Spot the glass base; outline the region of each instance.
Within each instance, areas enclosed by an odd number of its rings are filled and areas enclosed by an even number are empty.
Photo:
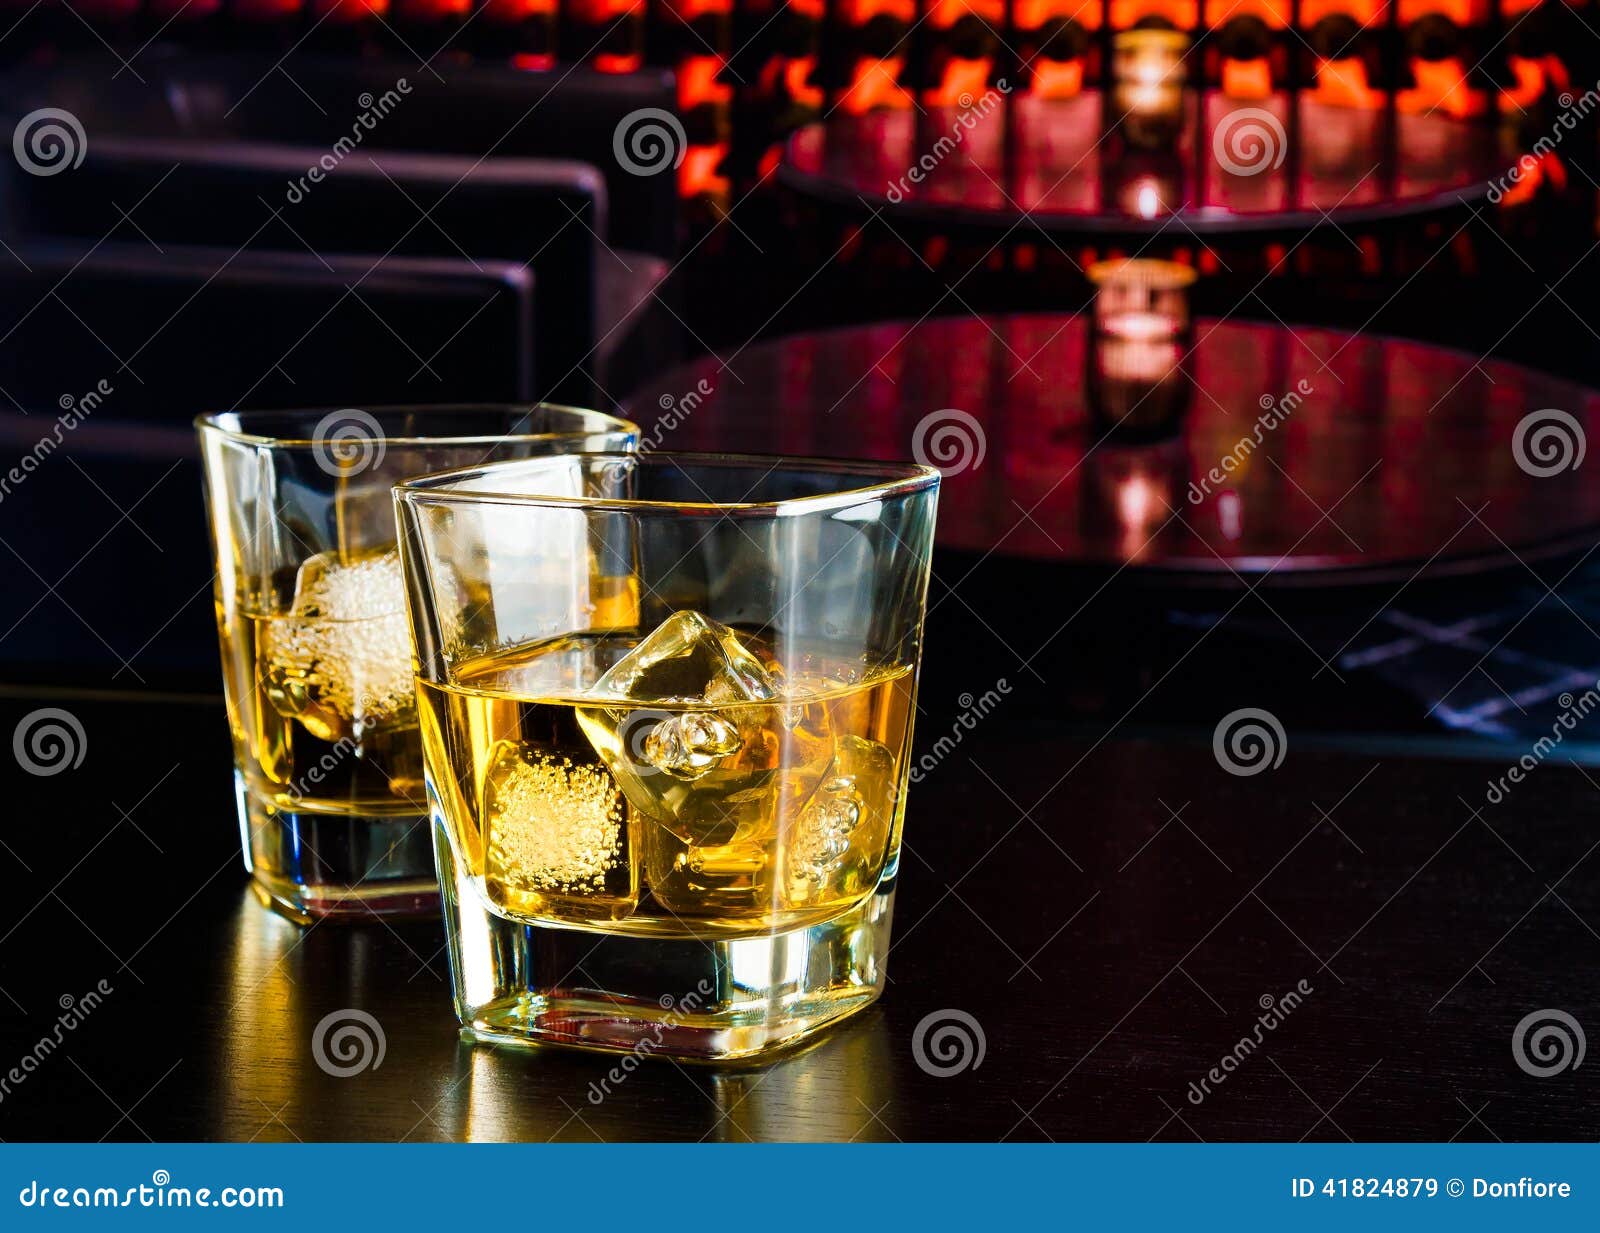
[[[318,920],[359,920],[373,917],[432,917],[440,908],[428,819],[418,815],[384,815],[309,809],[285,810],[255,795],[236,772],[236,797],[245,865],[253,878],[256,897],[275,911],[302,924]]]
[[[874,894],[832,920],[801,929],[736,939],[658,938],[518,923],[490,913],[455,860],[443,828],[436,828],[436,845],[457,1012],[467,1039],[520,1046],[543,1043],[614,1052],[709,1061],[748,1059],[797,1044],[824,1027],[873,1003],[884,986],[893,900],[893,871],[887,872]]]
[[[299,924],[310,924],[320,920],[361,921],[376,916],[405,919],[433,918],[439,911],[438,887],[431,881],[373,888],[344,888],[335,892],[264,879],[259,873],[252,873],[251,890],[262,905]]]

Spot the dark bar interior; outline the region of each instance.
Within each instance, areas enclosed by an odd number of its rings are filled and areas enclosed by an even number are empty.
[[[0,1046],[26,1053],[64,996],[108,982],[116,991],[43,1074],[0,1102],[0,1138],[58,1140],[1547,1140],[1592,1139],[1600,1097],[1586,1069],[1536,1079],[1512,1044],[1520,1021],[1551,1008],[1600,1029],[1600,864],[1592,821],[1600,787],[1600,492],[1586,438],[1600,415],[1600,7],[1587,0],[0,0],[0,394],[0,725],[14,825],[0,839]],[[290,923],[258,904],[240,865],[216,634],[223,598],[207,536],[194,417],[217,412],[551,402],[633,420],[641,449],[925,464],[941,474],[888,986],[873,1006],[759,1069],[642,1065],[613,1093],[601,1054],[473,1048],[456,1035],[439,917]],[[312,1058],[316,1024],[353,1007],[384,1025],[388,1065],[346,1080]],[[1260,1057],[1216,1090],[1191,1088],[1277,992],[1303,996]],[[979,1023],[982,1071],[928,1063],[927,1025],[954,1008]],[[48,720],[78,759],[40,772],[32,730]]]

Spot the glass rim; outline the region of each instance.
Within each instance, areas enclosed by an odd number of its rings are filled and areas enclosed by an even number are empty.
[[[937,468],[914,462],[721,452],[655,451],[642,452],[579,451],[536,458],[499,461],[436,472],[393,485],[395,502],[478,503],[612,511],[731,515],[770,514],[794,511],[811,513],[854,506],[869,500],[892,499],[936,490],[943,475]],[[519,467],[550,465],[569,458],[615,462],[624,467],[670,464],[709,467],[767,467],[769,475],[780,470],[814,470],[846,477],[852,474],[878,476],[876,481],[853,487],[778,500],[725,502],[548,495],[450,487],[464,476]]]
[[[638,424],[603,411],[554,402],[470,402],[433,404],[383,404],[370,407],[328,407],[207,411],[195,417],[191,424],[199,432],[213,432],[234,443],[285,449],[312,449],[325,446],[335,439],[332,435],[310,436],[250,431],[243,426],[249,422],[298,417],[321,417],[318,423],[342,412],[357,411],[370,418],[429,412],[481,415],[539,411],[556,412],[575,417],[572,428],[529,432],[467,432],[446,434],[412,435],[381,433],[368,439],[388,445],[406,446],[491,444],[500,442],[553,440],[590,436],[600,433],[628,434],[637,439],[642,430]],[[576,423],[576,417],[591,417],[600,422],[586,429]],[[242,425],[237,429],[221,422],[224,417],[235,417]]]

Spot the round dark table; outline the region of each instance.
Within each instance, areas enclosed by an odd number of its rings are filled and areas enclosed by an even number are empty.
[[[1457,209],[1487,196],[1488,182],[1511,162],[1494,127],[1437,113],[1417,114],[1335,105],[1305,93],[1239,101],[1212,91],[1187,94],[1181,136],[1168,151],[1133,148],[1114,128],[1121,115],[1099,90],[1064,99],[994,95],[993,108],[943,106],[834,116],[798,131],[787,141],[779,179],[804,197],[854,211],[882,211],[895,222],[1008,231],[1022,222],[1055,234],[1136,235],[1155,233],[1290,232],[1330,224],[1345,226]]]
[[[1059,314],[881,323],[785,337],[683,365],[633,395],[622,410],[644,426],[646,447],[930,461],[946,470],[937,528],[941,546],[955,551],[1159,572],[1181,582],[1231,581],[1237,573],[1304,582],[1348,581],[1495,566],[1591,541],[1600,525],[1600,488],[1581,464],[1582,443],[1598,426],[1600,392],[1516,365],[1414,342],[1315,328],[1200,319],[1190,360],[1192,398],[1179,435],[1151,444],[1125,444],[1090,421],[1085,397],[1086,318]],[[1557,468],[1553,448],[1579,465]]]

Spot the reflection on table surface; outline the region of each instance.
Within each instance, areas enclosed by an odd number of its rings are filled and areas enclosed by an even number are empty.
[[[1019,95],[1001,100],[986,114],[951,106],[850,114],[842,112],[794,134],[785,152],[784,173],[801,189],[901,210],[949,210],[1015,218],[1023,212],[1065,225],[1153,225],[1179,212],[1186,224],[1200,226],[1281,225],[1289,214],[1380,214],[1479,196],[1503,161],[1497,129],[1437,112],[1422,114],[1336,105],[1310,95],[1275,94],[1242,102],[1214,92],[1187,95],[1182,133],[1170,149],[1136,149],[1117,131],[1120,109],[1099,90],[1062,100]]]
[[[1124,445],[1091,423],[1085,397],[1086,319],[1058,314],[885,323],[786,337],[682,367],[635,395],[625,409],[660,447],[893,459],[921,456],[948,469],[938,515],[940,544],[970,552],[1210,573],[1406,567],[1527,551],[1600,524],[1600,491],[1576,468],[1541,475],[1518,464],[1515,446],[1524,417],[1547,408],[1562,409],[1593,434],[1600,394],[1547,374],[1428,345],[1324,329],[1199,320],[1188,366],[1193,391],[1181,434],[1161,444]],[[686,392],[712,390],[684,414]]]
[[[641,1136],[640,1105],[673,1106],[680,1121],[670,1135],[656,1126],[654,1137],[740,1142],[788,1138],[839,1140],[888,1137],[871,1115],[894,1098],[895,1080],[886,1025],[876,1008],[763,1067],[685,1067],[645,1057],[606,1057],[557,1049],[513,1050],[470,1046],[455,1032],[438,925],[300,928],[262,908],[247,891],[223,931],[217,995],[225,1029],[212,1056],[221,1138],[273,1141],[312,1136],[471,1141],[620,1140]],[[370,1022],[354,1012],[364,1006],[381,1010]],[[401,1016],[391,1008],[410,1002],[415,1011]],[[699,1099],[684,1100],[685,1083],[699,1092]]]
[[[1378,751],[1328,753],[1274,700],[1294,736],[1291,755],[1272,773],[1241,777],[1218,764],[1210,737],[1218,713],[1255,701],[1282,675],[1283,656],[1254,647],[1251,671],[1170,682],[1205,713],[1204,739],[1159,742],[1065,736],[1063,682],[1083,680],[1080,635],[1026,643],[1052,587],[965,592],[1007,640],[1027,644],[1045,681],[1008,667],[1015,690],[971,732],[956,721],[984,681],[980,638],[939,642],[955,675],[921,688],[922,749],[960,730],[959,749],[911,792],[889,988],[879,1003],[799,1051],[756,1069],[641,1063],[573,1051],[473,1049],[460,1042],[448,996],[441,924],[295,927],[263,910],[246,891],[233,820],[225,719],[220,702],[19,694],[0,697],[1,731],[44,704],[69,707],[89,735],[88,760],[69,777],[17,777],[15,816],[50,820],[7,834],[21,893],[5,943],[0,1048],[16,1062],[53,1037],[64,997],[109,986],[112,991],[0,1101],[0,1137],[10,1141],[403,1141],[482,1138],[733,1141],[755,1138],[1014,1140],[1185,1137],[1170,1110],[1251,1022],[1260,996],[1308,976],[1317,989],[1284,1039],[1283,1070],[1339,1098],[1339,1128],[1360,1141],[1488,1137],[1461,1109],[1460,1097],[1493,1098],[1491,1125],[1502,1138],[1580,1138],[1596,1124],[1592,1085],[1506,1082],[1509,1027],[1569,975],[1600,909],[1600,885],[1573,875],[1561,887],[1573,910],[1528,911],[1548,888],[1455,800],[1483,792],[1483,765]],[[1498,807],[1496,820],[1548,869],[1580,867],[1594,843],[1583,814],[1584,773],[1554,759]],[[1185,1116],[1207,1140],[1296,1139],[1314,1131],[1320,1112],[1275,1067],[1245,1067],[1226,1095]],[[976,1020],[983,1049],[953,1050],[938,1032],[962,1012]],[[1474,966],[1487,942],[1509,933],[1518,949],[1485,979]],[[1327,688],[1284,676],[1277,698],[1348,695],[1326,672]],[[1429,1066],[1387,1062],[1403,1038]],[[366,1045],[333,1033],[370,1015]],[[1340,980],[1319,970],[1305,945],[1336,958]],[[1131,620],[1123,613],[1114,654],[1126,655]],[[1489,670],[1509,690],[1520,684],[1499,660]],[[1549,732],[1549,713],[1518,695]],[[1182,805],[1185,827],[1163,824]]]

